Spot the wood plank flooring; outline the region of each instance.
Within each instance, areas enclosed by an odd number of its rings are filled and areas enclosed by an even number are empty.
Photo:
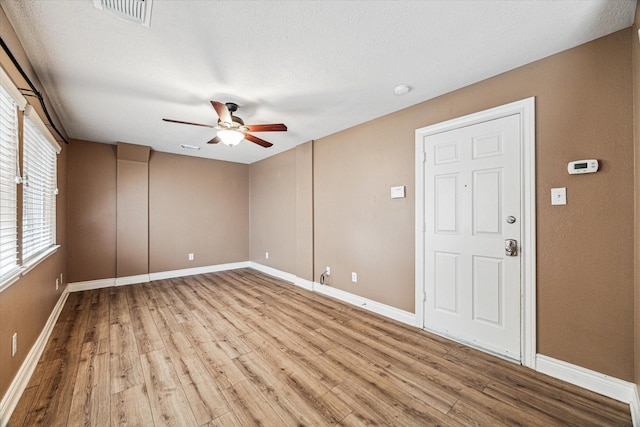
[[[419,330],[305,290],[250,269],[243,269],[70,294],[35,372],[10,421],[8,426],[250,426],[321,426],[325,425],[464,426],[478,425],[577,426],[631,426],[629,406]]]

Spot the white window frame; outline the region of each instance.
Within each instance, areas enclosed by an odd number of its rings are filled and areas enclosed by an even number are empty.
[[[23,178],[22,252],[23,264],[30,268],[34,260],[39,260],[43,254],[49,251],[56,246],[56,206],[57,184],[57,155],[60,151],[60,147],[50,134],[31,106],[26,107],[23,123]]]
[[[20,262],[18,248],[19,243],[18,236],[18,190],[17,179],[20,175],[18,167],[19,141],[19,125],[18,106],[11,95],[0,84],[0,213],[0,283],[11,281],[16,279],[20,272]]]
[[[21,251],[17,253],[17,266],[6,272],[0,276],[0,292],[6,289],[41,262],[49,256],[56,252],[59,247],[56,243],[55,227],[57,219],[55,197],[57,193],[56,183],[57,179],[57,156],[60,152],[61,148],[43,121],[36,113],[2,67],[0,67],[0,85],[14,102],[19,110],[24,111],[22,118],[22,126],[27,116],[33,123],[42,137],[42,142],[46,142],[47,148],[54,150],[54,167],[53,174],[54,202],[51,211],[53,217],[50,222],[53,228],[53,238],[51,244],[44,247],[26,259]],[[20,170],[22,165],[19,158],[21,145],[24,150],[24,142],[17,135],[16,146],[16,159],[15,163],[16,175],[14,179],[16,195],[16,228],[23,225],[25,210],[23,205],[22,217],[18,217],[17,206],[18,192],[24,191],[24,187],[19,187],[18,183],[22,181]],[[18,115],[18,128],[20,125],[20,115]],[[24,243],[18,241],[16,235],[16,244]]]
[[[16,133],[15,145],[16,143],[15,163],[9,167],[13,169],[15,166],[16,176],[14,179],[16,202],[16,213],[15,217],[16,223],[16,238],[15,242],[16,246],[16,264],[14,268],[0,275],[0,292],[18,280],[22,272],[22,267],[20,264],[20,256],[17,250],[18,241],[17,230],[19,220],[17,210],[17,198],[19,189],[15,178],[20,177],[18,152],[19,150],[19,135]],[[24,110],[27,104],[27,100],[20,92],[13,83],[6,72],[0,66],[0,85],[16,105],[17,109]],[[19,118],[17,118],[19,128]]]

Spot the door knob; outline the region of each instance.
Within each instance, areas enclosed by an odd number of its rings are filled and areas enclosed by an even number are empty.
[[[505,242],[505,255],[514,257],[517,256],[517,241],[513,239],[506,239]]]

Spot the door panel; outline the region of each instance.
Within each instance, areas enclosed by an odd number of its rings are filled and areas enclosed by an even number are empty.
[[[458,260],[459,254],[436,252],[435,255],[434,271],[435,275],[435,304],[437,309],[447,311],[451,313],[458,313],[458,302],[459,298],[458,291]]]
[[[435,177],[435,204],[436,208],[435,227],[436,232],[440,234],[447,233],[458,233],[458,193],[458,175],[444,175]]]
[[[501,305],[502,300],[503,266],[502,259],[477,256],[473,256],[473,319],[488,322],[502,327],[504,318]]]
[[[473,234],[478,235],[482,234],[487,235],[501,235],[501,222],[502,202],[501,198],[502,176],[502,169],[494,169],[490,170],[474,171],[472,180],[473,194],[472,198],[473,214]]]
[[[520,116],[514,115],[423,137],[425,157],[424,191],[425,211],[424,261],[425,265],[425,327],[513,359],[520,360],[520,298],[521,292],[520,257],[505,256],[505,238],[520,241],[520,223],[510,224],[505,221],[508,216],[520,217],[521,196],[520,183]]]

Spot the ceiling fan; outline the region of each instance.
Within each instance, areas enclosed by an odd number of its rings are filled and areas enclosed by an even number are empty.
[[[163,118],[162,120],[168,122],[206,127],[211,128],[218,129],[217,135],[207,143],[214,144],[221,142],[229,146],[234,146],[244,139],[246,139],[263,147],[267,148],[272,146],[273,144],[249,133],[250,132],[258,132],[287,131],[287,126],[281,123],[276,124],[245,125],[243,119],[232,114],[239,108],[237,104],[230,102],[224,104],[216,101],[210,101],[218,116],[218,124],[214,126],[206,124],[195,123]]]

